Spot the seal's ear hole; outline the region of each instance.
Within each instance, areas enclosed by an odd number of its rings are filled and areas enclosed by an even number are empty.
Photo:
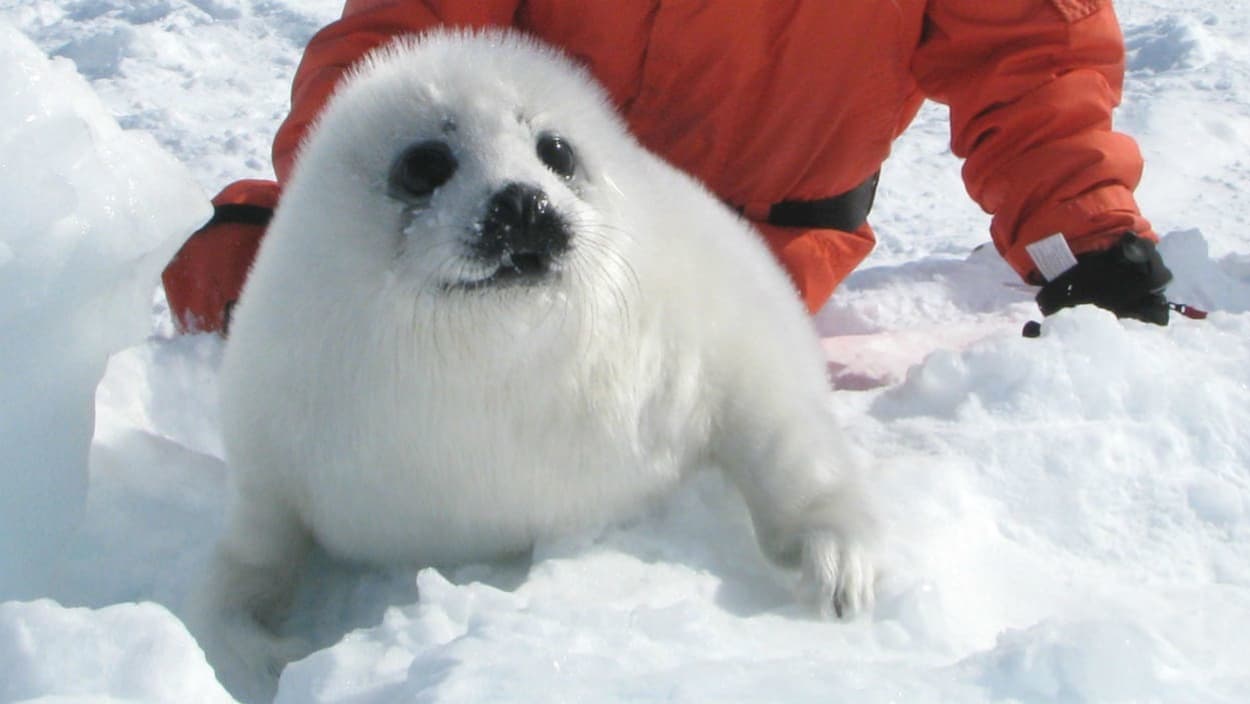
[[[552,133],[545,133],[540,135],[537,144],[537,153],[542,162],[555,173],[565,179],[571,179],[576,172],[577,162],[576,155],[572,147],[564,138]]]
[[[389,176],[389,185],[392,195],[409,198],[413,197],[422,198],[428,197],[439,187],[449,181],[458,167],[458,163],[450,148],[444,141],[428,141],[413,145],[404,150],[392,165]]]

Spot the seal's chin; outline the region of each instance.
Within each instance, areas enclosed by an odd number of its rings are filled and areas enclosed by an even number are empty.
[[[450,290],[469,291],[539,285],[554,279],[558,274],[558,268],[552,256],[536,253],[505,253],[491,272],[482,278],[469,278],[450,283],[445,287]]]

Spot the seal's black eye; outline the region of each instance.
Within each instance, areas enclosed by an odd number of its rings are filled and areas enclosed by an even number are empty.
[[[428,197],[436,189],[448,181],[456,170],[458,163],[447,144],[440,141],[429,141],[410,146],[400,155],[392,166],[389,176],[389,183],[392,194],[403,197]]]
[[[547,133],[540,136],[537,145],[537,153],[540,159],[554,172],[563,178],[570,179],[575,173],[577,164],[575,154],[571,145],[561,137],[554,134]]]

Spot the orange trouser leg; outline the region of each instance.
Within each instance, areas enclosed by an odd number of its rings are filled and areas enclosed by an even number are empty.
[[[868,255],[875,245],[875,236],[870,226],[865,224],[853,232],[828,229],[810,229],[777,227],[766,223],[755,223],[773,253],[789,274],[809,312],[813,314],[820,310],[836,288]]]

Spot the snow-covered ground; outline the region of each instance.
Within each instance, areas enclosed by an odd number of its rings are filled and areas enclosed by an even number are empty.
[[[758,556],[741,501],[718,479],[705,476],[631,524],[538,546],[531,564],[473,565],[449,572],[365,571],[320,559],[289,626],[323,648],[283,673],[278,699],[283,702],[508,701],[1129,701],[1250,702],[1250,205],[1250,16],[1241,0],[1133,0],[1120,3],[1131,59],[1119,126],[1138,137],[1149,163],[1139,194],[1177,278],[1171,297],[1215,311],[1207,321],[1176,320],[1166,330],[1117,320],[1096,310],[1069,311],[1047,322],[1041,339],[1020,338],[1020,324],[1036,315],[1030,296],[985,242],[987,219],[963,194],[940,108],[927,107],[887,164],[874,218],[882,243],[819,317],[839,386],[830,398],[860,453],[875,465],[890,530],[876,612],[850,623],[822,623],[792,604],[789,579]],[[303,42],[341,8],[338,0],[0,0],[0,495],[0,701],[229,702],[177,615],[220,526],[226,493],[213,397],[221,344],[212,337],[174,337],[162,301],[147,294],[165,257],[206,214],[206,196],[232,178],[268,175],[268,149]]]

